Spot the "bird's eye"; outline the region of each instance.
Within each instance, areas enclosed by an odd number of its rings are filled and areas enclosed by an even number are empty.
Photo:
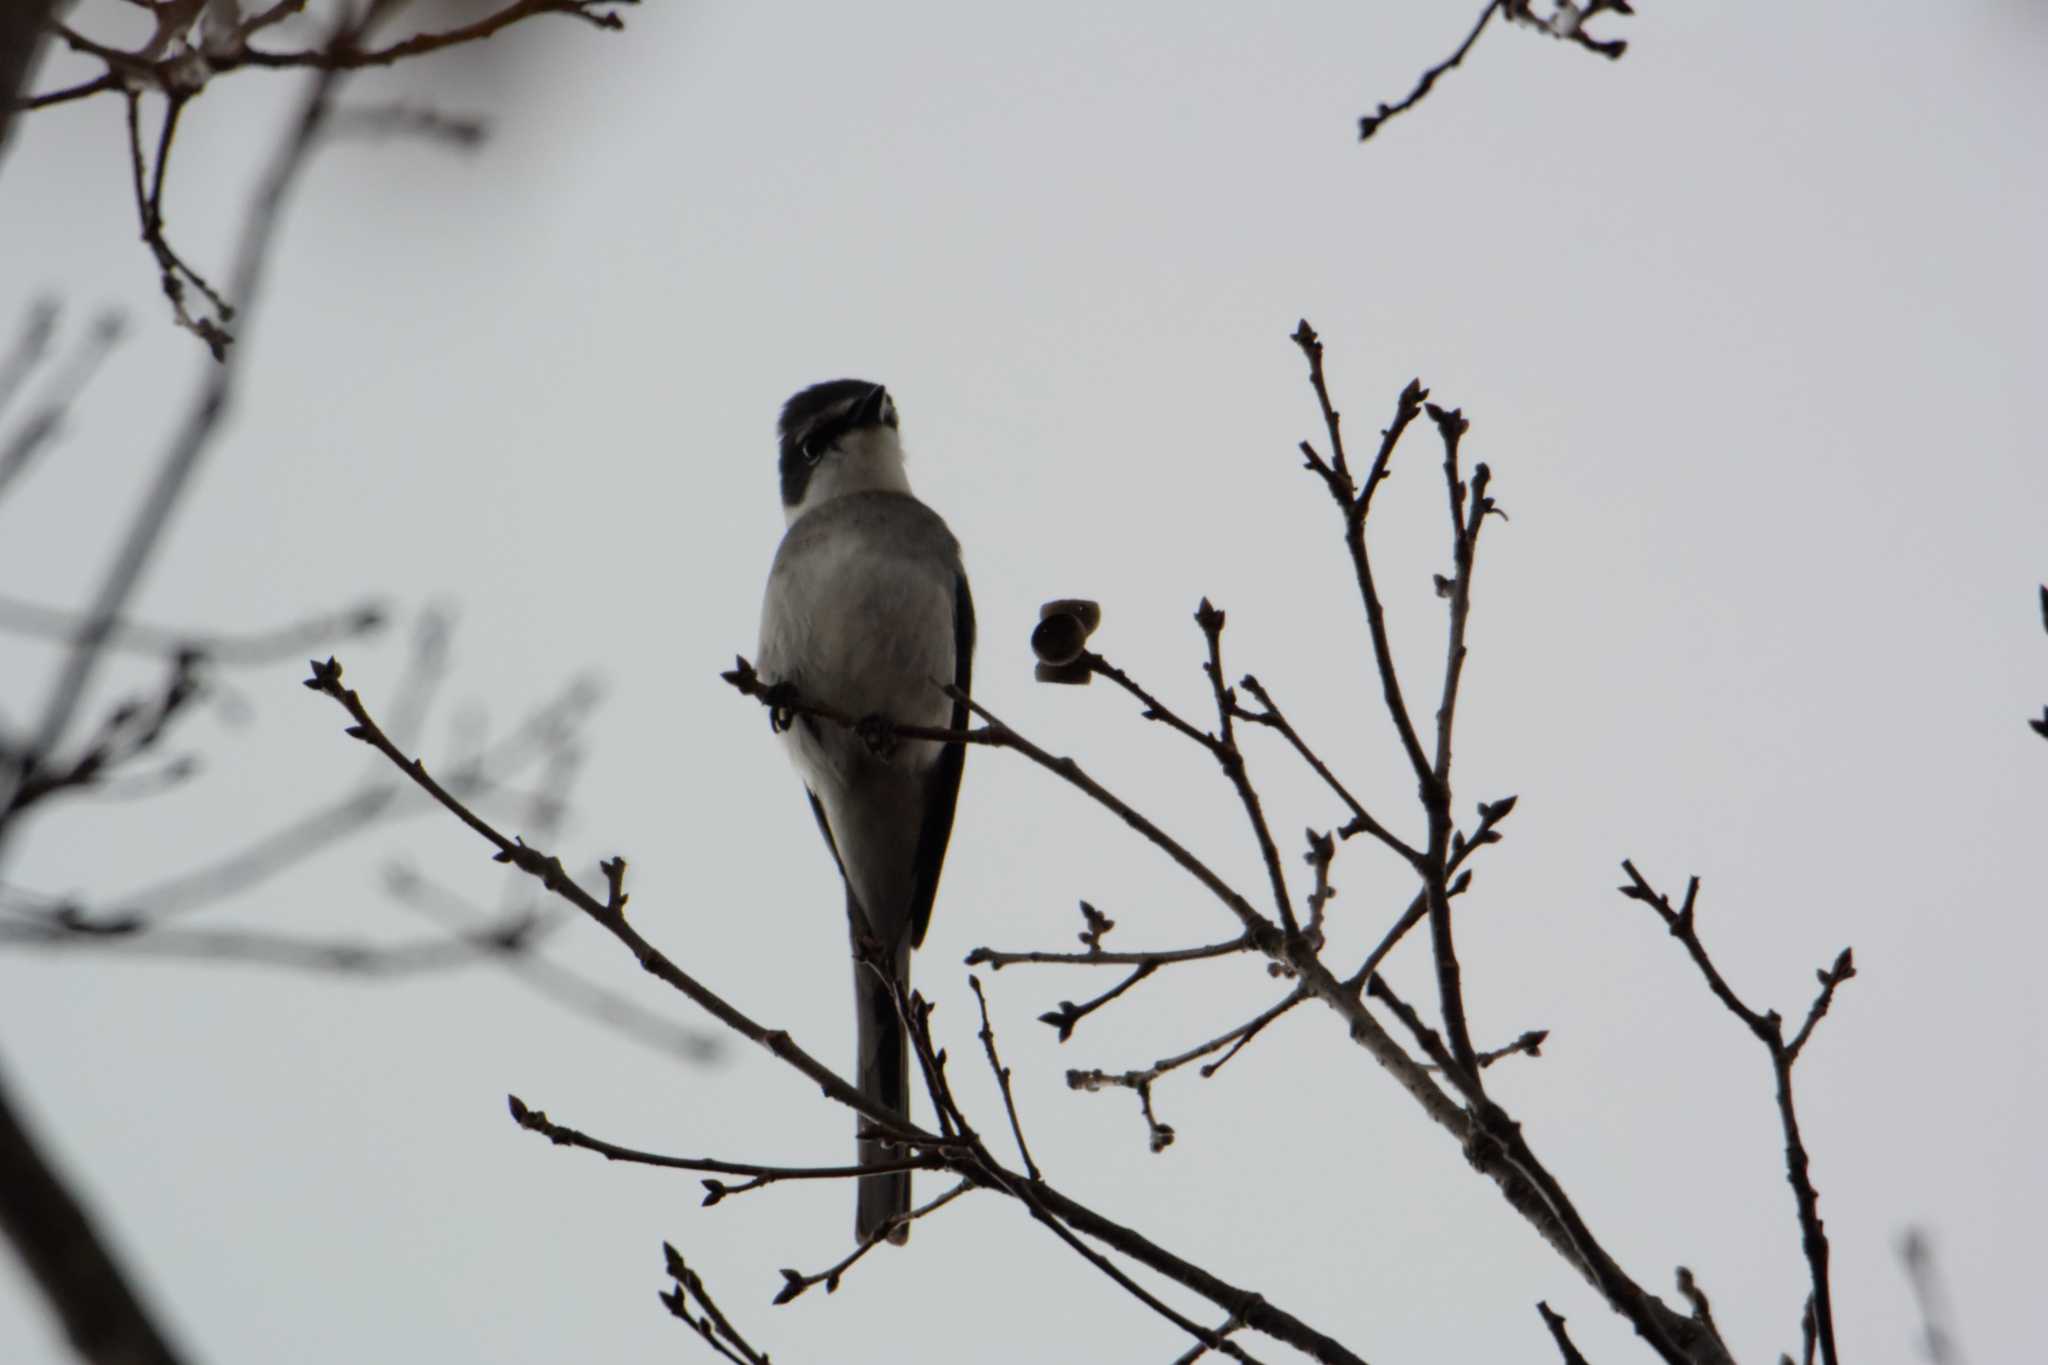
[[[814,465],[821,460],[829,447],[829,441],[821,435],[810,435],[803,440],[800,450],[806,463]]]

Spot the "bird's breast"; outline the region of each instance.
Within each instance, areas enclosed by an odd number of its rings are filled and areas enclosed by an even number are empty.
[[[941,689],[955,679],[955,565],[950,560],[860,534],[811,535],[786,544],[772,571],[763,612],[759,668],[770,681],[791,681],[805,697],[855,716],[883,715],[903,724],[944,726],[950,723],[952,704]],[[839,749],[841,739],[862,743],[854,736],[809,735],[801,724],[790,732],[806,769],[831,755],[808,749]],[[928,741],[905,741],[898,747],[895,762],[920,766],[936,759],[941,747]]]

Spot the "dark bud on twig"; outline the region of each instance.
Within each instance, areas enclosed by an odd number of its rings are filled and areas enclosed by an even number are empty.
[[[1432,582],[1436,595],[1443,600],[1451,597],[1454,589],[1454,581],[1441,574],[1432,574]]]
[[[1087,926],[1078,936],[1079,941],[1092,950],[1102,950],[1102,938],[1114,927],[1115,922],[1087,902],[1081,900],[1079,907]]]
[[[1464,418],[1460,409],[1446,409],[1434,403],[1427,403],[1424,408],[1446,440],[1455,440],[1462,437],[1470,428],[1469,420]]]
[[[1038,1016],[1039,1021],[1056,1028],[1061,1043],[1068,1041],[1083,1014],[1073,1001],[1062,1001],[1057,1010],[1047,1012]]]
[[[800,1272],[785,1267],[780,1271],[786,1282],[773,1299],[773,1305],[780,1306],[789,1302],[805,1291],[809,1286],[809,1282]]]
[[[1496,823],[1504,819],[1511,813],[1518,801],[1518,796],[1512,795],[1491,803],[1479,803],[1477,809],[1483,821],[1490,823]]]
[[[1206,635],[1214,635],[1220,633],[1225,624],[1226,614],[1204,597],[1198,605],[1194,619]]]
[[[1083,660],[1087,640],[1101,622],[1101,611],[1098,603],[1085,599],[1058,599],[1042,604],[1040,621],[1031,635],[1031,646],[1038,662],[1034,673],[1038,681],[1074,685],[1086,685],[1092,675]]]

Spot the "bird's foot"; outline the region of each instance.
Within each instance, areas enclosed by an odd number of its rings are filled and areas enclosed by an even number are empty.
[[[854,730],[874,757],[886,759],[895,751],[898,741],[894,722],[886,716],[879,714],[869,714],[856,723]]]
[[[767,706],[772,732],[781,733],[791,728],[795,719],[795,707],[801,698],[797,689],[791,682],[782,681],[767,685],[760,697]]]

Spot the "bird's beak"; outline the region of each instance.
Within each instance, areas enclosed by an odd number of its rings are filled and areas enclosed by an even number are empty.
[[[855,428],[881,424],[888,404],[888,394],[885,386],[877,384],[863,397],[851,416],[851,423]]]

